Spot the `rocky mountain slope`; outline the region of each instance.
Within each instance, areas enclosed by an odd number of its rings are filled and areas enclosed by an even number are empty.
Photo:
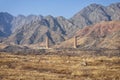
[[[12,33],[11,30],[12,26],[11,23],[13,19],[13,16],[8,13],[2,13],[1,11],[0,16],[0,38],[3,37],[7,37]]]
[[[23,16],[24,20],[25,21],[23,21],[19,19],[18,18],[19,23],[15,24],[15,25],[19,24],[23,26],[21,26],[15,30],[13,28],[13,32],[15,32],[10,36],[6,42],[9,42],[17,44],[34,44],[40,42],[45,42],[45,38],[48,37],[50,41],[51,44],[59,43],[65,40],[66,38],[66,36],[71,36],[71,34],[68,34],[73,30],[75,31],[71,32],[74,33],[76,30],[73,29],[77,29],[77,27],[75,26],[68,20],[63,17],[56,17],[56,18],[52,16],[48,16],[44,17],[42,16],[38,16],[30,15],[32,16],[24,17]],[[16,28],[15,26],[14,28]],[[25,24],[22,24],[23,23]]]
[[[103,48],[112,49],[119,49],[120,47],[120,21],[110,21],[108,22],[104,22],[98,23],[92,26],[86,27],[77,32],[75,36],[77,36],[77,42],[78,46],[76,47],[87,49]],[[64,42],[59,46],[56,47],[72,47],[73,45],[73,43],[74,39],[72,38]],[[66,45],[68,46],[65,46]]]
[[[36,15],[30,15],[28,16],[20,15],[16,17],[9,15],[11,14],[5,13],[0,13],[0,37],[10,37],[5,40],[4,39],[4,43],[10,43],[23,45],[24,44],[37,44],[37,43],[41,44],[45,42],[45,38],[48,37],[50,42],[50,44],[58,44],[74,36],[76,32],[76,31],[80,31],[78,30],[85,27],[86,26],[90,27],[89,26],[100,22],[103,21],[115,21],[120,20],[120,3],[115,3],[108,6],[104,6],[97,4],[92,4],[86,7],[76,14],[70,19],[67,19],[61,16],[57,17],[54,17],[50,15],[46,16]],[[98,36],[104,36],[102,37],[106,36],[102,34],[102,33]],[[81,31],[82,35],[83,34],[85,33]],[[91,33],[91,35],[93,34],[95,33]]]
[[[115,3],[113,4],[112,4],[108,6],[104,6],[97,4],[92,4],[86,7],[72,17],[71,20],[75,25],[81,27],[79,28],[84,28],[82,27],[90,25],[101,22],[102,21],[107,21],[120,20],[120,3]]]

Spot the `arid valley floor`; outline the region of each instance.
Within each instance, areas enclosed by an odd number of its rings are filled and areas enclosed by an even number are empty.
[[[0,80],[120,80],[120,0],[75,0],[77,1],[69,0],[0,0],[0,58]]]
[[[26,55],[10,54],[3,52],[1,52],[0,55],[0,80],[120,80],[120,57],[116,56],[101,56],[85,55],[79,56],[81,55],[64,55],[52,54],[48,54],[36,55],[32,54]]]

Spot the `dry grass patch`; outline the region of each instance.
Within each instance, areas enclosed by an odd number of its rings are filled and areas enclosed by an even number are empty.
[[[0,80],[120,80],[120,58],[118,57],[111,57],[111,58],[103,56],[96,57],[84,56],[68,56],[50,55],[17,55],[1,53],[0,56]]]

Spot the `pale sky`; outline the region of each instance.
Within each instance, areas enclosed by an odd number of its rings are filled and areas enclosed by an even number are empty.
[[[74,14],[78,12],[82,9],[88,5],[92,4],[93,3],[101,4],[105,6],[107,6],[112,3],[120,2],[120,0],[0,0],[0,12],[7,12],[15,16],[19,15],[21,14],[26,16],[32,14],[37,15],[41,15],[45,16],[50,15],[57,17],[55,16],[63,16],[67,18],[69,18],[73,16]]]

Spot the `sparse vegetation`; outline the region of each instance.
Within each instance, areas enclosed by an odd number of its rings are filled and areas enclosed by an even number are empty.
[[[118,3],[113,3],[107,6],[101,5],[103,4],[98,4],[94,3],[87,6],[81,10],[69,19],[65,18],[62,16],[57,16],[55,17],[50,15],[46,16],[38,15],[32,15],[34,14],[23,16],[25,15],[14,16],[4,11],[0,12],[0,80],[120,80],[120,2],[116,2]],[[40,3],[45,3],[44,7],[49,6],[44,2],[41,1]],[[86,4],[92,3],[89,0]],[[105,3],[101,1],[96,3]],[[5,2],[5,8],[8,6]],[[30,8],[31,6],[35,9],[31,3]],[[18,7],[14,10],[19,10]],[[14,1],[13,1],[9,3],[14,3]],[[3,8],[4,3],[1,8]],[[59,6],[58,6],[60,8],[64,8]],[[32,11],[31,8],[28,9]],[[24,5],[21,6],[24,8]],[[14,7],[12,6],[13,11]],[[110,1],[109,4],[113,0]],[[85,6],[83,6],[83,4],[81,8]],[[55,4],[56,6],[56,1]],[[20,8],[20,3],[19,6]],[[56,9],[57,11],[57,6]],[[47,11],[50,12],[52,11]],[[45,40],[46,37],[46,42]]]
[[[0,53],[0,80],[120,80],[120,58],[115,56],[114,57],[100,56],[92,56],[88,55],[82,56],[77,56],[59,55],[44,55],[46,54],[39,55],[35,55],[31,54],[27,55],[18,55],[12,54]]]

